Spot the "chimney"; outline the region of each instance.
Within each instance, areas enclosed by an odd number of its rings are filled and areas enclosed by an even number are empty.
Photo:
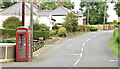
[[[60,0],[59,5],[59,6],[63,6],[63,0]]]
[[[34,0],[33,3],[37,8],[37,4],[36,0]]]

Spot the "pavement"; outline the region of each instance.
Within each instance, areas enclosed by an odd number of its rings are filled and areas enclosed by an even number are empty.
[[[4,63],[1,65],[4,67],[118,67],[118,58],[110,51],[110,47],[109,43],[110,39],[113,34],[113,31],[112,30],[108,31],[104,31],[90,32],[83,34],[80,35],[72,38],[65,39],[61,39],[60,42],[53,44],[45,46],[49,48],[44,52],[36,57],[34,57],[32,62],[20,62]]]

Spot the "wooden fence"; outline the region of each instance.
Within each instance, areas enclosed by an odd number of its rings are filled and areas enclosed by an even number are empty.
[[[116,28],[116,25],[105,24],[105,30],[114,30],[112,29]],[[103,25],[90,25],[88,26],[96,27],[100,30],[103,30]]]

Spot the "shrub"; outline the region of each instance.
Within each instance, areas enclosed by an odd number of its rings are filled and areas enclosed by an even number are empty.
[[[2,38],[1,43],[16,43],[16,38],[9,38],[5,39],[3,39]]]
[[[116,55],[120,57],[120,55],[119,50],[120,52],[120,46],[119,48],[120,45],[118,41],[119,38],[117,37],[119,36],[118,33],[118,28],[115,28],[113,34],[113,35],[110,41],[111,49],[112,52]]]
[[[56,23],[56,25],[62,25],[62,23]]]
[[[33,31],[33,39],[38,39],[39,37],[43,37],[44,39],[48,39],[48,38],[50,35],[48,31]],[[7,33],[8,34],[13,37],[17,36],[16,35],[16,30],[14,29],[10,30],[12,29],[0,29],[1,32],[2,30],[2,32],[1,36]]]
[[[66,37],[67,35],[66,28],[62,27],[58,30],[58,35],[61,37]]]
[[[50,34],[51,36],[56,34],[56,31],[52,30],[51,29]]]
[[[43,37],[44,40],[48,39],[48,38],[50,35],[51,34],[47,31],[34,31],[33,34],[33,39],[38,39],[39,37]]]
[[[0,29],[1,32],[2,30],[2,34],[0,34],[5,36],[6,38],[8,34],[10,36],[12,37],[15,37],[16,35],[16,30],[14,29]]]
[[[77,20],[78,17],[72,13],[69,13],[65,19],[64,18],[65,22],[63,23],[63,27],[65,27],[67,31],[71,32],[75,32],[78,26],[78,18]]]
[[[99,29],[97,27],[93,27],[91,26],[89,27],[90,31],[97,31]]]
[[[60,28],[56,25],[55,24],[52,28],[52,30],[55,30]]]
[[[77,29],[77,31],[85,32],[90,29],[87,28],[87,26],[83,25],[79,25]]]
[[[33,30],[36,31],[50,31],[50,27],[45,25],[46,24],[40,24],[36,23],[34,24],[33,25]]]
[[[19,18],[15,17],[11,17],[7,18],[4,22],[3,20],[3,27],[7,29],[15,29],[21,26],[21,22],[22,23]]]

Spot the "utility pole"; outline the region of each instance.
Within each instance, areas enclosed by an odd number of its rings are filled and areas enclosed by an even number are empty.
[[[31,0],[30,4],[31,2],[31,6],[30,15],[30,27],[33,31],[33,0]]]
[[[24,26],[25,22],[25,4],[24,0],[22,0],[22,26]]]
[[[32,30],[32,41],[33,39],[33,0],[29,0],[32,2],[30,2],[31,4],[30,17],[30,27]],[[32,44],[33,47],[33,41],[31,42]]]
[[[103,30],[105,30],[105,25],[106,13],[106,5],[105,3],[104,14],[104,19],[103,26]]]
[[[87,26],[89,23],[89,3],[88,5],[88,13],[87,22]]]
[[[87,28],[88,30],[89,18],[89,3],[88,6],[88,12],[87,23]]]

